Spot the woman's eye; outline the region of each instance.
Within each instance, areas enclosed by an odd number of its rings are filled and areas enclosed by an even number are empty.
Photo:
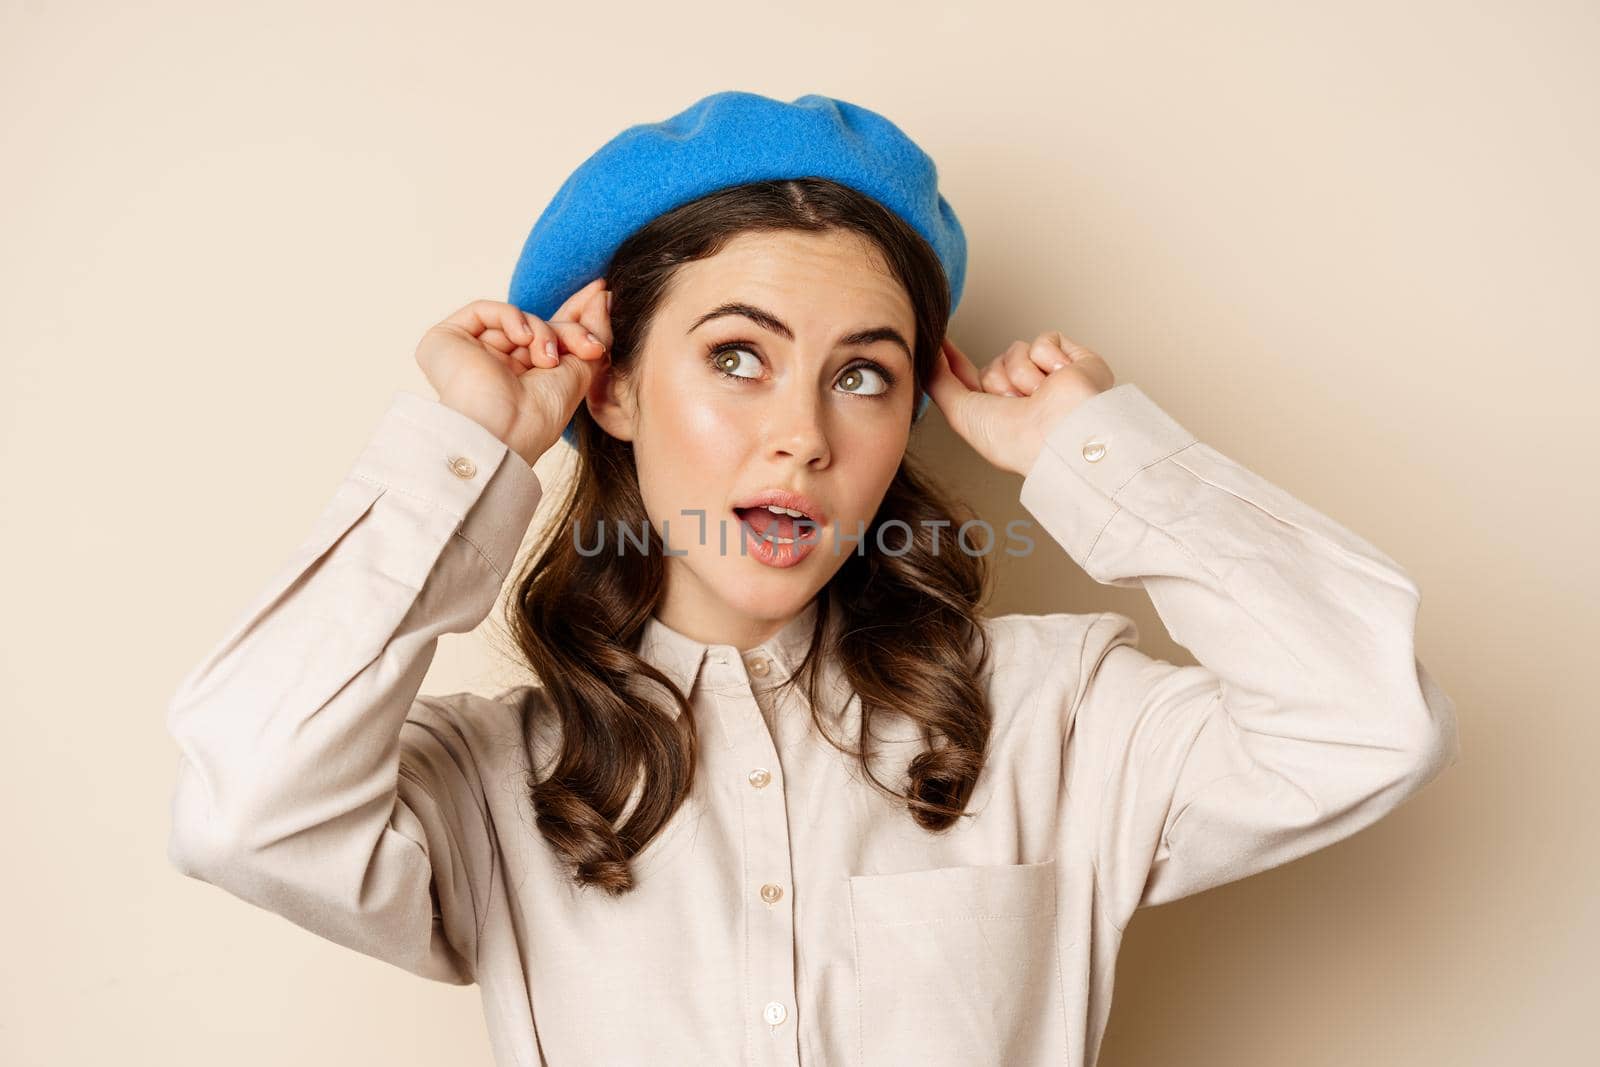
[[[749,349],[735,346],[715,350],[712,356],[712,364],[719,371],[731,377],[757,377],[759,373],[759,361]],[[757,369],[757,374],[738,374],[737,369],[743,361],[739,358],[741,353],[751,356],[753,365]]]
[[[713,369],[725,377],[752,380],[759,378],[761,373],[761,360],[753,349],[739,343],[729,343],[711,351],[709,361]],[[889,392],[894,380],[894,376],[876,364],[868,362],[849,367],[838,377],[839,387],[849,394],[864,396],[880,396]]]
[[[890,382],[886,374],[872,365],[860,364],[847,369],[841,377],[840,382],[848,391],[862,395],[879,395],[888,391]],[[874,378],[878,383],[877,388],[869,388]]]

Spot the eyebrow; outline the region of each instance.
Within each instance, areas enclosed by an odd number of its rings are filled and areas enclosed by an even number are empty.
[[[726,302],[714,308],[694,321],[687,332],[691,333],[709,321],[718,318],[733,315],[742,316],[792,342],[795,336],[790,327],[770,312],[750,304],[739,302]],[[908,359],[914,361],[910,345],[898,330],[888,326],[881,326],[851,333],[841,338],[839,344],[843,346],[862,346],[888,340],[898,345],[905,353]]]

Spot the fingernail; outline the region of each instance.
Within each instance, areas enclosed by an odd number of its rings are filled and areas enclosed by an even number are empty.
[[[586,332],[586,336],[590,342],[603,346],[603,342],[597,337],[591,333]]]
[[[552,357],[556,357],[558,354],[558,348],[554,341],[547,341],[544,347],[547,354]]]
[[[1018,392],[1013,390],[1007,390],[1003,395],[1011,397],[1019,397],[1022,395]]]
[[[608,290],[605,294],[606,309],[608,313],[611,311],[613,300],[613,293]]]

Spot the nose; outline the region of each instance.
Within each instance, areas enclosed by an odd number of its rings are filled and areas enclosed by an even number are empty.
[[[797,396],[793,392],[788,396],[778,396],[770,426],[769,447],[775,457],[796,459],[808,466],[825,466],[830,458],[827,434],[822,421],[821,402],[815,395]]]

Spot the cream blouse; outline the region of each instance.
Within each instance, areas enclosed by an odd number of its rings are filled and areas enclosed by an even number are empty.
[[[989,753],[966,819],[939,835],[921,830],[816,732],[799,691],[774,692],[802,656],[817,603],[756,649],[699,643],[652,618],[638,651],[683,685],[704,744],[691,798],[634,861],[637,889],[616,899],[574,887],[534,824],[526,773],[555,749],[550,714],[530,755],[521,744],[515,704],[543,690],[418,695],[440,634],[472,631],[494,608],[543,492],[534,470],[478,423],[437,402],[402,390],[300,546],[173,696],[166,722],[181,751],[168,856],[176,868],[336,942],[439,982],[479,984],[497,1064],[1093,1065],[1108,1020],[1118,946],[1133,912],[1285,863],[1369,827],[1458,758],[1455,707],[1415,657],[1416,583],[1378,548],[1195,438],[1130,382],[1090,398],[1059,421],[1021,486],[1020,503],[1095,581],[1146,589],[1171,635],[1202,664],[1178,667],[1140,651],[1134,621],[1116,612],[1008,614],[984,620],[994,651],[984,682],[995,716]],[[923,739],[877,717],[877,776],[893,785]],[[850,741],[859,737],[859,702],[826,663],[835,722]]]

